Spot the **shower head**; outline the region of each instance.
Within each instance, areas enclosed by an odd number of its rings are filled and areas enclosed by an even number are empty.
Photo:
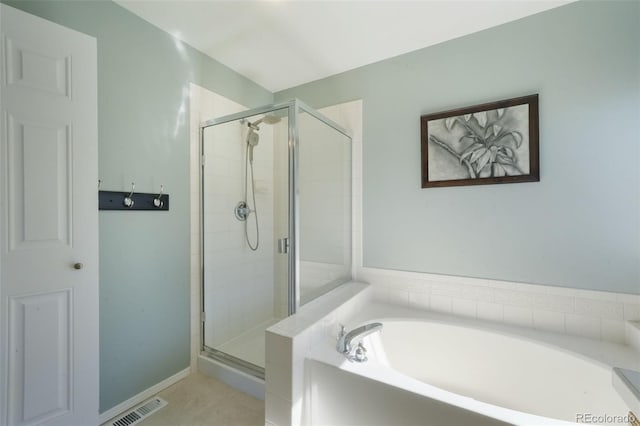
[[[266,124],[272,125],[277,123],[281,121],[281,117],[271,114],[267,114],[262,118],[262,122],[263,122]]]
[[[275,124],[281,121],[281,118],[272,114],[266,114],[266,115],[252,123],[251,122],[247,123],[250,128],[255,130],[259,130],[258,126],[262,123],[268,124],[271,125]]]

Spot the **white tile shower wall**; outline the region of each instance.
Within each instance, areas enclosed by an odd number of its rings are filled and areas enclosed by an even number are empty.
[[[640,296],[605,292],[601,292],[491,280],[360,267],[357,271],[357,279],[372,284],[374,299],[394,304],[515,325],[618,343],[625,343],[625,322],[640,320]]]
[[[350,214],[350,198],[346,204],[344,198],[345,193],[350,196],[350,191],[344,189],[345,175],[350,174],[350,155],[345,157],[345,138],[336,131],[309,114],[301,114],[299,121],[299,135],[300,139],[298,184],[300,189],[299,199],[300,217],[300,256],[303,260],[337,264],[343,263],[343,254],[346,249],[350,255],[350,247],[344,247],[345,240],[343,234],[345,213]]]
[[[205,325],[205,344],[214,347],[271,318],[273,310],[273,245],[269,243],[273,240],[273,130],[267,125],[260,126],[260,143],[255,147],[253,166],[258,223],[261,243],[258,251],[252,251],[245,240],[245,225],[252,245],[256,243],[255,212],[244,222],[237,220],[233,212],[235,205],[244,198],[245,162],[246,151],[244,142],[247,130],[239,121],[208,128],[205,134],[204,212],[205,310],[207,314]],[[247,196],[252,205],[251,192]]]
[[[339,264],[315,262],[300,260],[300,275],[305,278],[300,284],[307,289],[312,289],[320,287],[343,276],[344,276],[344,266]]]
[[[344,226],[343,230],[350,233],[352,243],[351,250],[345,249],[344,252],[351,257],[351,270],[355,272],[355,266],[359,261],[361,252],[359,238],[360,233],[361,201],[361,179],[362,123],[362,100],[357,100],[319,109],[318,111],[342,126],[352,133],[352,150],[351,161],[352,177],[351,200],[352,204],[351,216],[342,218],[346,222],[351,221],[350,231],[348,226]],[[287,156],[286,145],[277,146],[274,157],[275,167],[274,177],[275,185],[275,199],[274,214],[276,235],[287,235],[287,210],[288,206],[287,191]],[[322,279],[330,280],[334,278],[339,265],[319,262],[313,262],[303,257],[300,265],[302,286],[308,288],[320,287]],[[288,306],[287,301],[288,294],[286,282],[275,283],[275,312],[281,316],[286,316]],[[288,265],[285,258],[276,254],[275,264],[276,272],[276,277],[281,276],[286,277]],[[315,180],[320,181],[325,178],[327,170],[317,169],[310,173],[305,173],[303,177],[308,184]],[[281,123],[275,126],[275,140],[287,140],[287,121],[285,117]],[[313,212],[317,211],[311,206],[305,210],[312,214],[307,219],[307,224],[314,224]],[[317,201],[325,203],[327,199],[318,197]],[[350,238],[342,238],[343,242]],[[338,175],[337,169],[333,174]],[[342,248],[336,250],[341,252]]]
[[[356,100],[344,103],[319,109],[319,111],[352,133],[352,162],[351,166],[352,174],[351,203],[352,201],[351,224],[351,242],[352,274],[355,274],[357,265],[362,265],[361,237],[362,233],[361,229],[362,207],[362,145],[363,141],[362,136],[363,105],[362,100]]]

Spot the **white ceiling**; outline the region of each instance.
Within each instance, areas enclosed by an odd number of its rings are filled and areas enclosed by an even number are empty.
[[[178,0],[115,0],[120,5],[273,92],[292,87],[498,25],[568,3],[568,0],[448,0],[394,1],[366,0],[339,1],[281,0],[262,1]]]

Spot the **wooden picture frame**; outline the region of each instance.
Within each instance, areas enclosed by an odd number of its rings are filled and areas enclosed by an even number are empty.
[[[474,185],[539,181],[539,137],[538,94],[504,100],[421,116],[421,134],[422,188]]]

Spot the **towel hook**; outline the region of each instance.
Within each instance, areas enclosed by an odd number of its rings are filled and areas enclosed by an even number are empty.
[[[163,185],[160,185],[160,191],[158,195],[153,200],[153,204],[156,208],[160,208],[163,207],[164,203],[161,199],[161,198],[163,194]]]
[[[135,182],[132,182],[131,186],[132,184],[131,192],[124,198],[123,203],[125,207],[132,208],[134,204],[134,202],[132,198],[132,196],[134,192],[135,186]]]

